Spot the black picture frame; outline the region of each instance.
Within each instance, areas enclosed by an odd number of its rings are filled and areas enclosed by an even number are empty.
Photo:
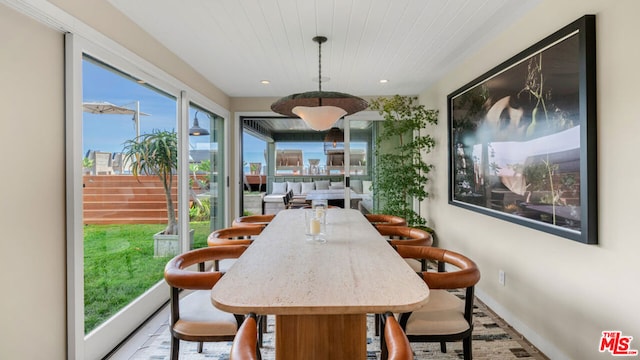
[[[596,87],[595,15],[585,15],[516,55],[448,95],[449,199],[450,204],[587,244],[597,244]]]

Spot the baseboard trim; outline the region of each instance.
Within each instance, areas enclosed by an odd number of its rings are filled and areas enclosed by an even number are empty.
[[[548,357],[551,359],[566,360],[571,360],[571,358],[569,357],[545,338],[533,330],[520,320],[516,315],[509,311],[493,298],[476,286],[475,293],[476,297],[517,331],[521,334],[533,345]]]

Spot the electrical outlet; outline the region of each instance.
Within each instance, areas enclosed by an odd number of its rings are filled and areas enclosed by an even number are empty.
[[[505,272],[503,270],[499,270],[498,279],[499,284],[503,286],[505,286]]]

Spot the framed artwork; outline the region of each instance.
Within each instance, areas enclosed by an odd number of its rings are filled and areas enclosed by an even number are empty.
[[[458,206],[587,244],[597,244],[596,123],[595,26],[595,15],[586,15],[561,29],[452,93],[448,97],[449,165],[449,203]]]

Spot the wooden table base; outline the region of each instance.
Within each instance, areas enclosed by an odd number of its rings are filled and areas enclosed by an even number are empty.
[[[357,314],[353,315],[276,315],[276,337],[276,360],[366,360],[367,353],[366,346],[366,314]]]

